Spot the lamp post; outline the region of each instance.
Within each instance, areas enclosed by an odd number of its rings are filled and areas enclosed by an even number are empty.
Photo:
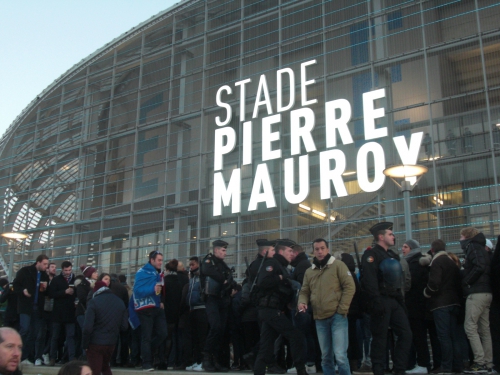
[[[429,170],[426,166],[415,164],[417,165],[397,165],[386,168],[383,172],[386,176],[390,177],[396,185],[400,188],[403,193],[404,205],[404,214],[405,220],[406,240],[413,238],[412,237],[411,214],[410,193],[422,177]],[[396,179],[402,179],[401,183],[397,182]]]
[[[14,255],[16,247],[15,244],[18,240],[25,240],[28,236],[28,235],[18,232],[7,232],[0,234],[1,238],[2,237],[6,240],[9,245],[10,257],[8,273],[8,281],[12,281],[13,268],[14,260]]]

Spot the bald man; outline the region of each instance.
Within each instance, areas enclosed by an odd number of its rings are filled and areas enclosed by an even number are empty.
[[[22,354],[22,341],[18,332],[10,327],[2,327],[0,330],[0,375],[20,375],[21,373],[18,368]]]

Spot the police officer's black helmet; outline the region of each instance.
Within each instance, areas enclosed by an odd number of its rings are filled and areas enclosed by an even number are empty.
[[[392,230],[393,228],[393,223],[391,222],[379,222],[371,227],[369,230],[371,234],[375,236],[376,234],[377,233],[383,230]]]
[[[258,247],[269,246],[275,246],[276,244],[276,240],[258,239],[257,238],[256,243]]]

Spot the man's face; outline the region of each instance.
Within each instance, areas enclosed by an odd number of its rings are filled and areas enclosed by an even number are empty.
[[[163,261],[163,257],[161,254],[157,254],[156,257],[156,258],[150,260],[151,265],[157,269],[161,269],[162,267]]]
[[[194,260],[190,260],[189,262],[189,266],[190,270],[195,270],[199,268],[199,266],[198,262]]]
[[[215,247],[214,250],[214,255],[219,259],[224,260],[224,257],[225,259],[227,253],[227,249],[222,247]]]
[[[289,247],[286,247],[279,250],[279,254],[283,256],[288,262],[289,264],[292,260],[293,256],[293,249]]]
[[[379,235],[378,237],[379,239],[379,243],[382,246],[386,249],[387,249],[395,244],[395,235],[394,235],[392,230],[388,229],[387,229],[383,235]]]
[[[322,261],[326,256],[329,252],[329,249],[324,241],[319,241],[321,242],[317,242],[313,243],[313,248],[314,256],[320,261]]]
[[[13,372],[16,370],[20,362],[22,354],[22,342],[20,336],[15,332],[11,332],[7,331],[2,333],[3,341],[0,345],[0,373],[3,374]]]
[[[66,277],[70,276],[72,272],[72,266],[68,266],[70,267],[63,268],[62,271],[63,275]]]
[[[40,262],[37,262],[36,265],[37,270],[41,272],[45,272],[47,269],[49,264],[49,260],[47,259],[45,259]]]
[[[271,258],[275,255],[276,251],[274,247],[275,246],[270,246],[267,251],[267,256],[265,257],[270,258]]]
[[[56,273],[56,265],[54,264],[50,264],[48,268],[48,273],[51,275],[55,275]]]
[[[409,252],[410,254],[411,248],[406,244],[407,243],[403,244],[402,248],[402,252],[405,257]]]

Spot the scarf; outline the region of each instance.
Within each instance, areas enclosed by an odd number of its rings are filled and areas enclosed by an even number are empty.
[[[313,259],[313,263],[320,269],[321,269],[326,266],[328,262],[331,257],[331,254],[328,253],[323,260],[319,261],[316,257]]]

